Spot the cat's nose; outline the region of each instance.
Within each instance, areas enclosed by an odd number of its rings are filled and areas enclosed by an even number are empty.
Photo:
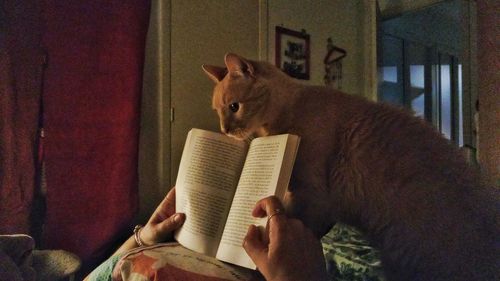
[[[231,123],[227,120],[225,120],[220,122],[220,126],[221,132],[225,134],[229,134],[231,132],[232,128]]]

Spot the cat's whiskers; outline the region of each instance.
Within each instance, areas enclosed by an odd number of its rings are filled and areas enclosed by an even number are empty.
[[[255,140],[255,136],[252,132],[242,129],[239,128],[235,130],[226,134],[228,136],[234,138],[238,140],[245,141],[246,143],[250,143],[254,138]]]

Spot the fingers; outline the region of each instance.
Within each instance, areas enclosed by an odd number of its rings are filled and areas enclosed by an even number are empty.
[[[243,243],[243,247],[247,253],[256,265],[260,269],[266,268],[267,264],[267,247],[266,242],[262,241],[260,232],[258,228],[254,225],[250,225],[249,227]]]
[[[166,196],[166,200],[170,202],[175,202],[175,186],[171,188],[169,192],[168,192]]]
[[[170,189],[165,198],[160,205],[160,208],[163,208],[165,212],[169,214],[173,214],[175,211],[175,201],[176,195],[175,197],[176,191],[175,186]]]
[[[175,187],[172,187],[160,204],[158,206],[153,214],[150,219],[150,222],[155,223],[159,223],[165,220],[175,213]]]
[[[179,213],[175,214],[175,187],[173,187],[167,194],[161,203],[160,203],[144,228],[141,232],[141,238],[148,244],[153,244],[165,241],[165,239],[172,235],[172,232],[180,227],[184,223],[185,219],[185,214]]]
[[[255,217],[260,217],[269,216],[275,213],[279,210],[284,213],[284,208],[282,204],[277,197],[273,196],[269,196],[258,201],[251,214]]]
[[[284,207],[277,197],[273,196],[269,196],[258,201],[255,206],[252,213],[253,217],[263,217],[267,216],[268,218],[267,225],[270,230],[277,227],[284,226],[286,218]]]
[[[181,213],[176,213],[165,220],[161,222],[157,225],[158,231],[163,234],[167,234],[172,232],[180,227],[184,223],[185,219],[185,214]]]
[[[286,217],[284,207],[278,198],[274,196],[269,196],[258,201],[253,209],[252,214],[255,217],[263,217],[267,216],[268,218],[266,229],[267,234],[263,240],[267,244],[276,244],[272,242],[277,241],[278,237],[283,234],[286,230]]]
[[[141,232],[140,237],[145,244],[151,245],[165,241],[171,237],[173,232],[182,226],[185,220],[185,214],[181,213],[178,213],[173,215],[162,221],[154,222],[152,221],[148,222]]]
[[[310,230],[308,230],[300,220],[289,218],[285,215],[282,203],[275,196],[271,196],[258,201],[252,213],[256,217],[263,217],[267,216],[267,231],[262,237],[259,230],[253,224],[249,228],[243,246],[247,253],[267,280],[326,280],[325,266],[320,242],[314,236]]]
[[[166,206],[165,211],[167,215],[169,215],[175,213],[176,192],[175,186],[171,188],[171,189],[167,194],[165,199],[164,206]]]

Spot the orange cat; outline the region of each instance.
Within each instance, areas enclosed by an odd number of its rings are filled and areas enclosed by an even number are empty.
[[[203,65],[207,74],[216,82],[212,105],[219,115],[221,132],[240,139],[291,132],[302,137],[290,188],[285,201],[288,213],[299,218],[319,236],[324,235],[337,220],[359,228],[365,232],[373,245],[380,249],[383,266],[388,280],[500,280],[499,195],[498,190],[480,185],[477,174],[468,166],[461,153],[426,122],[402,110],[375,103],[325,87],[301,85],[271,64],[248,60],[233,54],[226,54],[225,59],[226,68]]]

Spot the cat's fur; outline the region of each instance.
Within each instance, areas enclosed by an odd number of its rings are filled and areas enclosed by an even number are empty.
[[[298,217],[320,237],[338,220],[353,225],[364,231],[374,245],[380,249],[383,266],[388,280],[499,280],[499,194],[497,190],[480,185],[477,173],[468,166],[461,153],[426,122],[402,110],[368,101],[360,97],[345,94],[327,87],[302,85],[269,63],[248,60],[234,54],[227,54],[225,58],[226,67],[202,66],[207,74],[216,82],[212,105],[219,115],[222,132],[237,138],[292,133],[302,137],[290,188],[285,201],[287,212]],[[230,108],[230,103],[238,103],[238,110],[234,113]]]

